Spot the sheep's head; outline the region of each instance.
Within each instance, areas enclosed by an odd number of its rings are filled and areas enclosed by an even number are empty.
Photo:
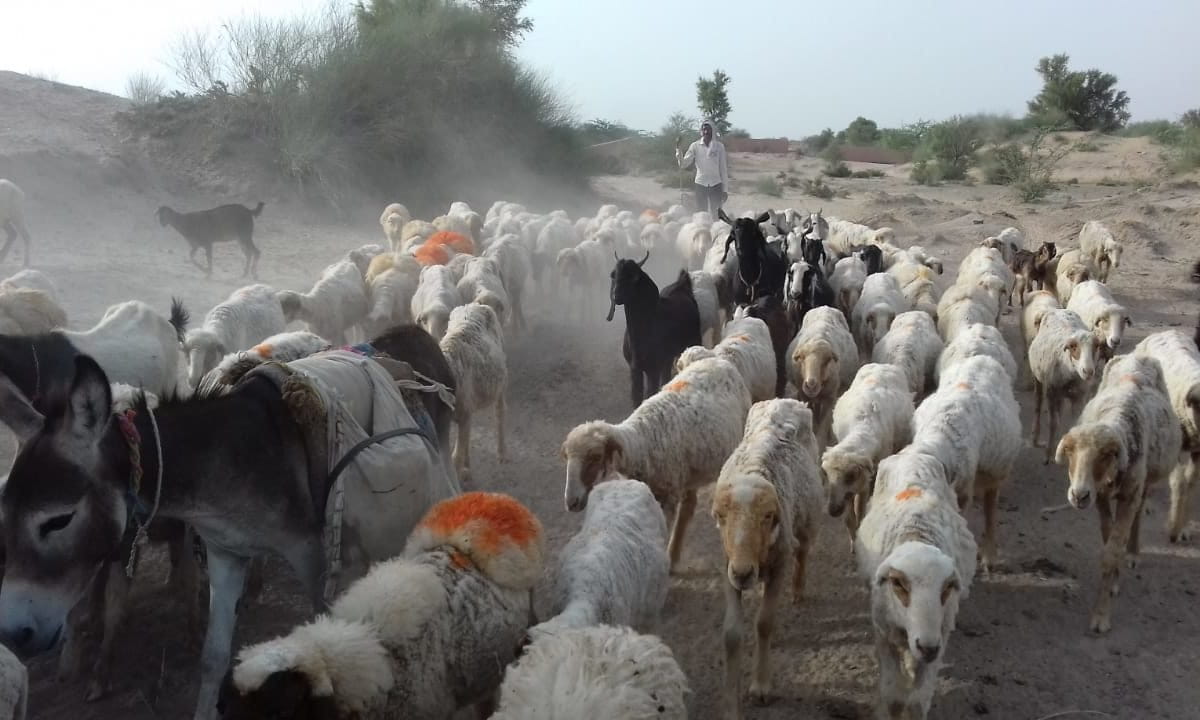
[[[589,493],[593,487],[618,468],[623,452],[620,441],[616,436],[611,425],[600,421],[594,421],[574,427],[568,434],[559,451],[567,466],[564,500],[566,509],[571,512],[579,512],[586,507]]]
[[[835,446],[828,449],[823,456],[821,466],[827,480],[827,492],[828,512],[833,517],[841,516],[849,499],[856,494],[869,492],[874,474],[874,463],[870,457],[860,453],[843,450]]]
[[[1090,333],[1080,331],[1073,334],[1065,342],[1063,352],[1067,355],[1068,361],[1075,370],[1081,380],[1090,381],[1096,375],[1097,367],[1097,348],[1103,342]]]
[[[782,540],[787,543],[787,535],[784,531],[780,502],[775,487],[768,481],[757,475],[735,477],[732,482],[719,483],[714,493],[711,512],[721,536],[727,561],[726,576],[731,586],[740,591],[748,590],[758,579],[769,558],[770,549]]]
[[[683,351],[676,360],[674,364],[674,372],[679,373],[691,364],[699,360],[717,356],[712,349],[701,346],[691,346]]]
[[[936,547],[922,542],[910,541],[896,546],[875,571],[872,604],[876,612],[883,612],[890,627],[902,630],[908,641],[908,649],[917,664],[933,663],[941,656],[943,640],[954,626],[962,581],[951,558]]]
[[[1102,258],[1107,259],[1110,264],[1111,268],[1115,269],[1119,267],[1120,259],[1124,247],[1118,242],[1112,239],[1105,241]]]
[[[864,319],[864,324],[866,331],[865,338],[865,348],[868,352],[872,350],[875,344],[879,342],[888,331],[895,316],[895,311],[891,306],[884,304],[878,304],[871,308]]]
[[[1061,440],[1056,451],[1055,463],[1068,465],[1068,477],[1069,481],[1068,500],[1075,508],[1084,509],[1088,507],[1098,488],[1110,486],[1115,480],[1119,470],[1126,466],[1128,459],[1127,452],[1119,436],[1108,426],[1100,424],[1078,425],[1070,430]]]
[[[214,332],[201,328],[189,332],[184,344],[184,350],[188,357],[188,377],[189,383],[192,388],[198,387],[200,381],[207,372],[218,365],[227,352],[227,350]]]
[[[1076,285],[1091,279],[1090,272],[1087,267],[1081,264],[1077,264],[1069,267],[1066,272],[1066,277],[1071,283]]]
[[[806,261],[796,261],[791,264],[786,281],[787,287],[787,294],[791,299],[799,300],[803,294],[803,282],[805,275],[809,272],[810,266]]]
[[[473,302],[486,306],[492,309],[497,318],[507,318],[508,315],[507,300],[491,290],[481,290],[476,295]]]
[[[416,324],[424,329],[436,340],[440,342],[445,336],[448,328],[449,320],[449,313],[444,306],[439,305],[425,310],[415,320]]]
[[[1095,319],[1093,326],[1094,333],[1106,344],[1109,349],[1114,350],[1121,344],[1125,328],[1131,326],[1132,322],[1125,308],[1120,306],[1115,306]]]
[[[832,388],[832,392],[836,392],[836,387],[832,387],[832,383],[839,377],[839,360],[830,343],[823,338],[799,345],[793,353],[792,362],[800,371],[801,391],[807,398],[817,398],[828,388]]]
[[[291,322],[295,320],[300,319],[303,308],[303,298],[301,294],[293,291],[277,291],[276,296],[280,303],[284,315],[287,322]]]

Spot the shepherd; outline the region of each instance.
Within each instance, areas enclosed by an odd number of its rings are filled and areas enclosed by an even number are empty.
[[[679,146],[675,149],[677,163],[682,170],[695,165],[694,193],[697,210],[707,210],[714,218],[727,198],[728,170],[726,151],[723,143],[718,140],[715,123],[710,119],[704,119],[700,126],[701,139],[694,141],[682,154]]]

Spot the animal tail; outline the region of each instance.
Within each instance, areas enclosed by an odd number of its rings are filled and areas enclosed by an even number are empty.
[[[252,217],[257,218],[261,213],[264,207],[265,203],[260,200],[255,208],[251,212]]]
[[[185,308],[181,299],[172,296],[169,321],[176,332],[177,338],[181,344],[185,341],[186,332],[190,317],[189,313]]]

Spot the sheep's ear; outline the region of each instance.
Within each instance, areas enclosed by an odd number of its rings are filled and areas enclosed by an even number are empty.
[[[1074,451],[1074,438],[1068,434],[1062,438],[1056,450],[1055,461],[1058,464],[1063,464]]]
[[[1130,327],[1133,326],[1132,318],[1127,315],[1126,314],[1124,322],[1126,327]]]
[[[619,440],[610,435],[605,439],[604,456],[605,469],[611,472],[616,466],[623,454],[623,450]]]
[[[892,568],[886,561],[880,564],[875,573],[874,580],[874,584],[878,587],[887,583],[892,572]]]
[[[26,442],[36,435],[43,427],[44,418],[32,405],[24,395],[7,376],[0,375],[0,421],[7,425],[17,437],[20,442]]]

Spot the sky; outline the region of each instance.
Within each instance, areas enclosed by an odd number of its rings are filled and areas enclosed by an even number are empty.
[[[517,51],[519,58],[548,77],[581,119],[603,118],[641,129],[658,129],[674,110],[695,116],[695,80],[719,67],[730,75],[731,122],[758,137],[802,137],[828,126],[839,130],[860,114],[886,126],[979,111],[1020,114],[1040,86],[1034,67],[1041,56],[1068,52],[1073,69],[1096,67],[1119,76],[1119,87],[1129,92],[1134,119],[1174,118],[1200,103],[1200,44],[1193,39],[1200,22],[1200,1],[1012,0],[1003,3],[974,0],[858,0],[818,3],[807,0],[529,0],[526,11],[536,25]],[[278,17],[323,7],[326,0],[60,0],[56,2],[4,1],[0,69],[43,74],[63,82],[123,95],[128,76],[141,71],[170,78],[166,61],[171,40],[187,29],[219,26],[221,21],[250,11]]]

